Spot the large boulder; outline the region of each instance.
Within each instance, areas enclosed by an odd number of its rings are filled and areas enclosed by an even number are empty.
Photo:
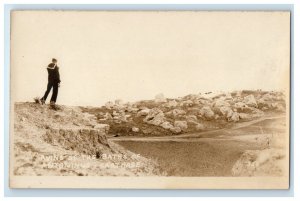
[[[235,108],[245,108],[246,106],[247,105],[243,102],[236,102],[234,105]]]
[[[194,102],[191,100],[187,100],[183,101],[178,105],[186,107],[190,107],[194,105]]]
[[[170,122],[166,121],[167,122],[163,122],[160,126],[163,128],[168,130],[173,128],[173,126]]]
[[[198,131],[204,130],[205,128],[203,124],[199,123],[195,126],[196,131],[197,130]]]
[[[251,119],[252,118],[250,114],[244,113],[239,113],[239,118],[243,120]]]
[[[239,120],[239,114],[237,112],[233,112],[233,114],[231,116],[229,120],[234,122],[238,122]]]
[[[164,106],[169,108],[176,107],[178,104],[176,100],[172,100],[164,104]]]
[[[104,116],[104,120],[112,120],[113,118],[111,114],[107,112],[106,113]]]
[[[137,114],[136,114],[138,117],[143,116],[147,116],[149,114],[150,110],[151,109],[146,108],[144,109],[143,109],[137,112]]]
[[[126,107],[123,109],[127,112],[133,113],[137,113],[139,110],[135,105],[131,104],[126,104],[124,106]]]
[[[229,107],[230,105],[230,103],[229,103],[223,99],[221,98],[217,99],[213,104],[213,106],[219,108],[223,106],[225,106]]]
[[[171,115],[175,118],[179,116],[182,116],[186,114],[186,111],[179,109],[174,109],[172,110],[166,114]]]
[[[114,120],[117,120],[117,122],[125,122],[129,121],[126,119],[132,115],[126,115],[125,111],[121,110],[119,112],[115,111],[114,110],[112,115]]]
[[[219,108],[221,113],[222,113],[222,115],[228,119],[231,118],[232,114],[233,116],[233,112],[231,108],[227,106],[223,106]]]
[[[243,101],[247,106],[252,107],[257,107],[257,103],[255,98],[254,95],[250,94],[252,95],[249,95],[243,98],[245,99]]]
[[[264,148],[266,149],[252,150],[246,150],[236,162],[233,166],[231,171],[233,176],[246,177],[258,177],[275,176],[279,177],[285,175],[286,175],[286,170],[284,160],[283,160],[286,156],[285,152],[281,149],[275,148]],[[269,144],[269,138],[258,138],[256,143],[263,147],[269,147],[268,142]]]
[[[139,132],[141,130],[137,127],[132,127],[132,131],[135,132]]]
[[[200,111],[201,116],[208,120],[210,120],[214,118],[214,113],[209,106],[205,106],[201,108]]]
[[[182,129],[181,131],[180,127],[174,127],[170,129],[173,133],[177,133],[175,134],[181,133]]]
[[[191,107],[193,108],[188,108],[186,111],[186,113],[190,114],[188,115],[187,116],[187,117],[191,115],[194,116],[198,116],[200,113],[200,108],[198,107]]]
[[[186,130],[188,127],[187,122],[185,121],[175,121],[174,123],[174,127],[178,127],[182,130]]]
[[[262,108],[266,109],[269,109],[271,106],[271,102],[270,102],[263,98],[261,98],[257,100],[257,104],[259,109],[264,109]]]
[[[163,123],[164,121],[165,123],[165,119],[164,114],[161,110],[157,108],[154,108],[150,110],[148,114],[143,120],[145,122],[149,124],[155,125],[157,126]]]
[[[196,115],[187,115],[186,120],[188,123],[197,123],[198,120]]]
[[[242,92],[241,91],[237,91],[232,93],[234,94],[232,101],[233,99],[233,102],[242,102],[243,101]]]
[[[274,94],[268,93],[267,93],[263,95],[261,99],[265,101],[273,101],[277,99],[277,98]]]
[[[271,103],[269,104],[269,108],[279,111],[285,111],[285,106],[283,104],[276,102]]]
[[[259,109],[267,110],[268,109],[273,109],[279,111],[285,111],[285,99],[283,94],[281,93],[266,93],[268,94],[264,94],[261,98],[257,100],[257,104]]]
[[[119,113],[117,111],[113,111],[112,116],[113,114],[113,117],[119,116]]]
[[[209,105],[210,104],[212,100],[210,99],[206,99],[202,98],[200,99],[199,100],[199,104],[205,105]]]

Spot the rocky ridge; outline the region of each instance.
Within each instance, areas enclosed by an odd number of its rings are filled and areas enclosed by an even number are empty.
[[[152,100],[145,100],[132,103],[119,100],[114,102],[110,101],[100,108],[92,108],[82,107],[83,110],[96,116],[99,122],[110,125],[109,134],[116,135],[143,135],[147,136],[170,135],[174,135],[191,132],[199,132],[214,129],[222,128],[233,125],[235,122],[248,121],[273,113],[284,113],[286,108],[284,92],[270,92],[257,90],[255,91],[237,91],[230,93],[214,93],[192,94],[182,97],[170,99],[163,96],[163,94],[159,94]]]

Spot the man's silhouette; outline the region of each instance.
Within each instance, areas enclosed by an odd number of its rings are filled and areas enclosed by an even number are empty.
[[[42,104],[44,104],[51,89],[53,86],[53,90],[52,95],[50,101],[50,106],[55,106],[56,101],[58,93],[58,88],[60,85],[61,80],[60,79],[59,68],[57,65],[57,61],[54,57],[52,60],[52,63],[49,64],[47,68],[48,74],[48,80],[47,89],[43,97],[40,99]]]

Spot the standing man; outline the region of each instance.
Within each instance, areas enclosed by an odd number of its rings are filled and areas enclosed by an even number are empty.
[[[52,63],[49,64],[47,68],[48,74],[48,80],[47,89],[43,97],[40,99],[42,104],[44,104],[51,89],[53,87],[52,95],[51,98],[50,103],[50,107],[55,108],[55,105],[57,97],[58,92],[58,88],[60,85],[61,80],[60,79],[59,68],[57,65],[57,61],[54,57],[52,60]]]

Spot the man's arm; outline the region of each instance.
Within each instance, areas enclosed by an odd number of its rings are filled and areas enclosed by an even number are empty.
[[[58,82],[59,84],[61,82],[60,78],[59,67],[57,67],[56,74]]]

